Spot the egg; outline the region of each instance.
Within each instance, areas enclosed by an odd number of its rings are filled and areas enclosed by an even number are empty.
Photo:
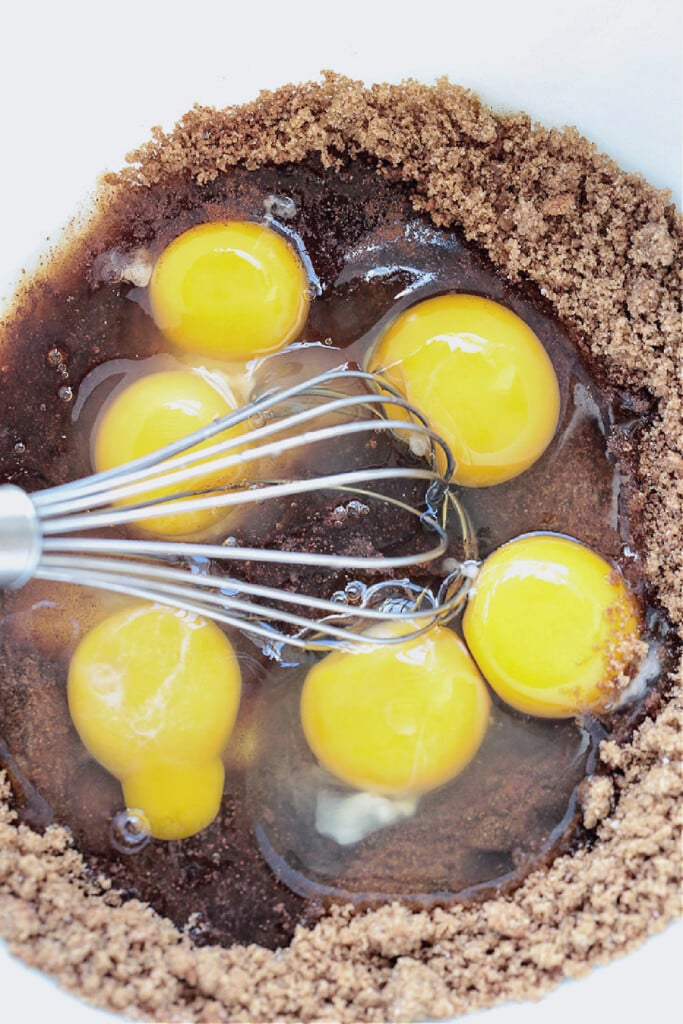
[[[188,613],[155,604],[143,604],[124,609],[102,621],[81,640],[70,662],[67,689],[69,712],[81,740],[96,760],[121,781],[126,805],[143,813],[156,839],[180,839],[193,834],[212,822],[220,806],[224,774],[221,755],[232,732],[240,702],[241,680],[238,662],[231,643],[214,623]]]
[[[541,534],[523,536],[504,545],[486,559],[471,591],[463,622],[465,640],[485,679],[504,701],[521,712],[540,717],[564,718],[583,712],[599,712],[609,705],[642,646],[640,642],[641,624],[637,605],[619,572],[595,552],[573,539],[557,535]]]
[[[277,350],[296,338],[305,323],[309,307],[307,274],[292,246],[277,232],[260,224],[246,221],[232,221],[200,224],[184,232],[168,245],[155,265],[149,288],[150,304],[154,320],[169,341],[183,349],[233,360],[243,360]]]
[[[300,705],[301,720],[306,741],[322,765],[336,777],[354,788],[385,795],[415,796],[441,785],[462,771],[476,753],[487,729],[490,701],[485,684],[461,640],[448,628],[436,627],[419,637],[392,644],[330,653],[309,671],[303,686]],[[408,621],[381,627],[381,636],[398,638],[417,626]]]
[[[115,393],[96,425],[93,447],[93,460],[96,472],[106,471],[151,453],[172,442],[176,441],[234,411],[238,405],[229,390],[220,386],[219,380],[191,370],[170,370],[147,374]],[[174,513],[137,521],[137,525],[146,531],[164,536],[188,535],[205,529],[226,514],[220,507],[206,510]],[[184,485],[158,487],[152,486],[140,495],[121,500],[120,505],[174,496],[185,488],[193,492],[223,485],[235,478],[236,469],[206,471]],[[239,436],[244,428],[237,426],[221,434],[220,438]],[[213,438],[197,447],[207,447],[217,441]]]
[[[122,782],[123,795],[127,808],[141,811],[151,834],[157,839],[172,840],[187,838],[200,832],[211,824],[217,815],[221,803],[225,776],[223,762],[219,757],[200,764],[165,764],[145,769],[127,777]]]
[[[554,436],[560,412],[560,391],[550,358],[532,330],[510,310],[491,300],[468,294],[448,294],[424,300],[399,315],[379,338],[370,355],[369,369],[378,372],[426,416],[434,430],[447,442],[456,460],[455,482],[470,487],[493,486],[520,475],[540,457]]]

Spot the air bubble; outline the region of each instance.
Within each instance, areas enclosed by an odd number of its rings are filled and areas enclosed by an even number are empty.
[[[289,196],[279,195],[268,195],[264,201],[264,208],[266,216],[275,218],[286,221],[294,219],[298,212],[297,206],[295,200]]]
[[[432,591],[408,579],[394,581],[382,581],[366,589],[364,607],[371,608],[392,615],[411,615],[417,610],[436,609],[437,602]]]
[[[92,281],[96,284],[102,283],[107,284],[129,283],[137,287],[146,287],[149,283],[153,270],[153,261],[147,249],[140,249],[130,252],[123,252],[115,250],[110,250],[99,255],[94,262],[91,272]]]
[[[59,388],[57,393],[60,400],[69,403],[73,398],[73,390],[71,386],[63,386]]]
[[[415,613],[416,609],[416,605],[414,601],[404,597],[393,597],[387,599],[376,606],[377,610],[389,616],[403,616],[407,617]]]
[[[20,441],[14,445],[14,452],[19,455],[24,454],[26,450],[26,444]]]
[[[332,510],[331,517],[332,523],[335,527],[339,528],[343,526],[347,517],[347,510],[344,505],[339,505]]]
[[[370,508],[363,502],[356,500],[351,500],[345,505],[339,505],[334,508],[331,514],[331,519],[334,526],[339,528],[344,525],[348,517],[357,518],[370,514]]]
[[[122,854],[130,855],[140,852],[149,842],[151,838],[151,832],[149,823],[143,811],[133,809],[126,809],[116,813],[112,819],[109,828],[109,840],[112,847]]]
[[[46,355],[46,360],[50,366],[57,368],[61,368],[66,361],[66,354],[58,346],[54,346],[49,349]]]
[[[358,517],[368,515],[370,512],[370,508],[364,503],[358,500],[352,500],[347,503],[346,510],[348,514],[354,517]]]
[[[347,602],[352,605],[362,603],[367,588],[361,582],[355,581],[350,581],[344,589],[344,592]]]

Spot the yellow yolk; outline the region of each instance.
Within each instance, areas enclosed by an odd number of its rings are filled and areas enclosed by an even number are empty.
[[[162,839],[179,839],[194,834],[212,821],[220,808],[224,771],[220,757],[232,732],[239,705],[241,685],[238,662],[231,644],[214,623],[186,613],[150,603],[126,609],[104,620],[84,637],[73,655],[68,676],[68,704],[73,723],[88,751],[109,771],[121,781],[127,806],[144,812],[153,836]]]
[[[640,620],[636,603],[620,574],[597,554],[577,541],[555,535],[530,535],[513,540],[493,553],[485,562],[473,588],[462,623],[466,641],[484,677],[504,701],[524,713],[542,717],[568,717],[580,712],[603,710],[615,696],[615,688],[631,666],[640,635]]]
[[[109,470],[153,452],[234,411],[237,404],[228,390],[221,390],[200,374],[190,370],[174,370],[155,373],[139,379],[118,393],[107,407],[97,427],[93,449],[93,461],[97,472]],[[188,535],[206,528],[225,514],[224,509],[214,509],[172,514],[141,520],[137,524],[141,529],[165,536]],[[172,496],[186,489],[194,492],[228,483],[236,470],[205,472],[182,485],[158,488],[153,486],[140,495],[122,501],[122,505]],[[241,434],[242,426],[220,434],[220,439]],[[215,437],[198,447],[207,447],[219,439]]]
[[[433,429],[448,443],[456,460],[455,482],[468,486],[490,486],[514,478],[534,463],[548,446],[557,425],[560,406],[559,388],[552,363],[537,337],[525,323],[511,311],[490,300],[467,294],[452,294],[425,300],[401,314],[380,338],[370,357],[369,369],[377,371],[427,417]]]
[[[319,761],[335,776],[356,788],[389,795],[417,795],[438,786],[457,775],[474,756],[486,731],[490,704],[487,689],[461,640],[447,628],[436,627],[420,637],[399,644],[332,653],[308,672],[301,695],[301,719],[306,740]],[[383,627],[382,636],[398,636],[416,627],[414,622]]]
[[[219,811],[223,790],[225,773],[223,762],[219,757],[200,764],[184,765],[166,764],[143,770],[122,780],[123,797],[128,808],[143,811],[153,837],[165,840],[183,839],[196,834],[212,823]]]
[[[300,260],[288,242],[272,230],[257,223],[236,221],[202,224],[187,230],[167,246],[157,263],[150,284],[150,301],[154,319],[167,338],[181,348],[236,360],[274,351],[286,345],[300,333],[308,313],[308,278]]]

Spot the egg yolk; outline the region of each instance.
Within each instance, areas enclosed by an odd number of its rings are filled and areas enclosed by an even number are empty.
[[[639,650],[640,620],[636,603],[619,572],[589,548],[574,540],[554,535],[528,535],[509,542],[486,559],[470,595],[463,621],[465,640],[486,680],[506,703],[532,716],[563,718],[582,712],[606,709]]]
[[[168,339],[182,348],[229,359],[245,359],[277,350],[292,341],[300,333],[308,313],[308,279],[303,266],[291,246],[276,232],[257,223],[237,221],[201,224],[186,231],[169,244],[156,264],[149,287],[150,304],[155,321]]]
[[[491,486],[515,477],[532,465],[549,445],[558,422],[560,406],[559,388],[553,366],[542,344],[528,326],[511,311],[493,301],[469,294],[451,294],[428,299],[405,311],[385,331],[371,353],[369,369],[377,371],[427,417],[434,430],[448,443],[456,461],[455,482],[467,486]]]
[[[210,825],[217,815],[222,799],[225,774],[223,762],[219,757],[200,764],[166,764],[145,769],[122,780],[123,797],[127,808],[142,810],[154,838],[166,840],[180,839],[195,835]]]
[[[156,373],[140,378],[120,391],[106,408],[96,429],[93,447],[93,461],[97,472],[109,470],[153,452],[236,410],[237,403],[229,391],[220,389],[199,373],[189,370],[170,370]],[[206,510],[174,513],[140,520],[136,523],[141,529],[165,536],[188,535],[204,529],[226,514],[220,507]],[[224,485],[234,478],[235,469],[204,473],[178,486],[153,487],[137,496],[121,500],[120,504],[132,504],[173,497],[184,490],[195,492]],[[220,438],[238,436],[244,429],[240,426],[220,434]],[[216,442],[216,437],[197,447],[206,447]]]
[[[212,822],[218,811],[223,789],[224,769],[220,756],[228,741],[238,712],[241,686],[239,666],[231,644],[214,623],[186,613],[151,603],[122,610],[104,620],[87,634],[75,650],[69,669],[67,693],[70,713],[79,736],[94,758],[121,781],[127,806],[144,812],[153,836],[160,839],[181,839],[194,834]]]
[[[331,653],[311,669],[306,677],[301,696],[301,718],[305,737],[313,753],[330,772],[351,787],[387,795],[417,795],[438,786],[457,775],[474,756],[486,731],[490,703],[486,686],[462,642],[448,629],[437,626],[424,635],[399,644]],[[383,627],[382,635],[399,637],[416,626],[409,622]]]

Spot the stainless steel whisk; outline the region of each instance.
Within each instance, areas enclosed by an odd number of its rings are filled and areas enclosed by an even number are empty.
[[[430,427],[425,417],[380,377],[354,368],[333,369],[291,387],[275,389],[198,431],[127,465],[29,495],[11,483],[0,486],[0,587],[16,589],[32,578],[79,584],[164,603],[247,632],[274,658],[287,646],[324,651],[345,643],[395,643],[398,639],[367,634],[369,625],[409,617],[415,624],[411,637],[454,615],[466,598],[476,558],[474,534],[464,509],[449,488],[454,463],[448,446]],[[427,550],[386,557],[362,557],[214,543],[111,537],[105,530],[165,516],[272,501],[323,489],[339,493],[344,499],[379,501],[392,506],[403,516],[416,517],[434,540]],[[424,461],[418,465],[361,468],[304,478],[247,479],[197,490],[192,483],[210,474],[255,464],[272,466],[272,460],[325,440],[380,431],[397,433]],[[253,562],[392,573],[445,558],[449,548],[448,524],[456,525],[465,559],[450,559],[436,594],[407,579],[386,579],[371,585],[354,583],[327,598],[246,581],[211,570],[210,563]],[[399,480],[424,482],[424,508],[384,493],[376,485]],[[171,497],[149,498],[149,488],[174,488]],[[247,432],[225,437],[220,435],[243,423]],[[349,384],[364,389],[358,394],[340,390]],[[82,536],[90,531],[104,531],[104,536]]]

